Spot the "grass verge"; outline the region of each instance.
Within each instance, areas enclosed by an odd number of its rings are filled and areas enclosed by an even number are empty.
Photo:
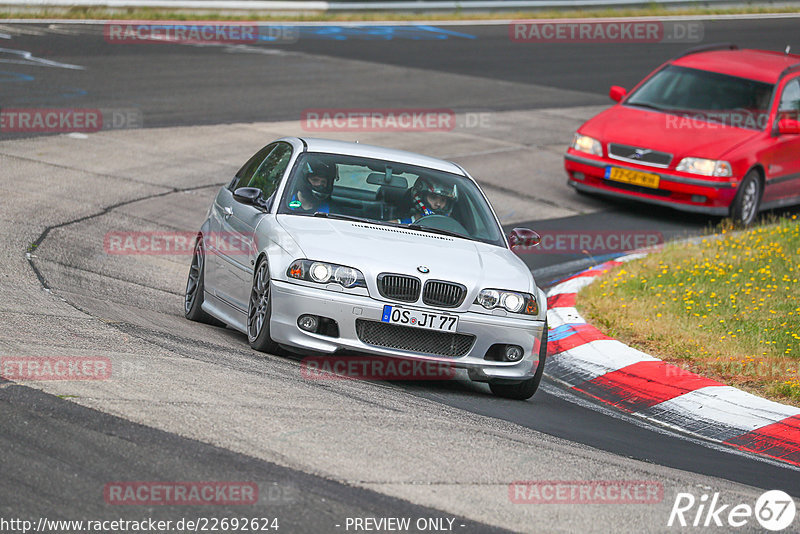
[[[2,6],[0,1],[0,19],[80,19],[103,20],[165,20],[188,21],[193,20],[302,22],[415,21],[462,20],[511,20],[530,19],[636,17],[681,16],[705,16],[712,15],[800,13],[800,6],[747,5],[734,7],[693,7],[665,8],[656,4],[639,8],[567,9],[561,10],[515,11],[478,11],[410,12],[344,12],[288,13],[257,11],[203,10],[168,10],[153,8],[110,8],[77,6],[60,8],[56,7],[17,9]]]
[[[627,344],[693,372],[780,402],[800,405],[800,235],[800,221],[794,215],[749,230],[732,232],[730,227],[723,227],[721,236],[705,238],[694,244],[681,243],[669,245],[663,250],[615,268],[579,294],[576,305],[583,316],[605,333]]]

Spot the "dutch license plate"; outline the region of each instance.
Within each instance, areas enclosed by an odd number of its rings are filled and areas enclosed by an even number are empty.
[[[621,168],[608,166],[605,172],[605,178],[609,180],[615,181],[651,188],[658,188],[660,180],[660,176],[656,174],[648,173]]]
[[[420,328],[448,332],[457,332],[458,316],[449,314],[442,314],[404,308],[388,305],[384,305],[381,321],[387,323]]]

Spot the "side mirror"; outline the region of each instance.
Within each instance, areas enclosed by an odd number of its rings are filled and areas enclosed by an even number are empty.
[[[609,96],[612,100],[616,102],[620,102],[627,94],[627,90],[623,87],[619,86],[611,86],[609,90]]]
[[[258,206],[261,204],[262,191],[260,188],[250,187],[239,187],[233,193],[234,200],[243,204]]]
[[[784,118],[779,121],[778,126],[778,130],[779,134],[800,134],[800,121],[794,119]]]
[[[508,238],[510,247],[513,250],[517,248],[531,248],[539,245],[541,241],[540,235],[535,231],[525,228],[514,228]]]

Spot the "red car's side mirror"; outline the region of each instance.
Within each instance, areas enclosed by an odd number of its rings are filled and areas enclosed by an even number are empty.
[[[778,126],[778,130],[779,134],[800,134],[800,121],[794,119],[784,118],[779,121]]]
[[[611,86],[609,92],[609,96],[612,100],[616,102],[620,102],[627,94],[627,90],[623,87],[619,86]]]
[[[535,231],[525,228],[514,228],[509,237],[509,244],[511,249],[513,250],[517,248],[531,248],[539,245],[541,241],[540,235]]]

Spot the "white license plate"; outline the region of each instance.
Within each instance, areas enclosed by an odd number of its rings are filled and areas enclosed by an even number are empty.
[[[417,310],[413,310],[389,305],[384,305],[381,322],[433,330],[451,332],[457,332],[458,316],[449,314],[441,314]]]

